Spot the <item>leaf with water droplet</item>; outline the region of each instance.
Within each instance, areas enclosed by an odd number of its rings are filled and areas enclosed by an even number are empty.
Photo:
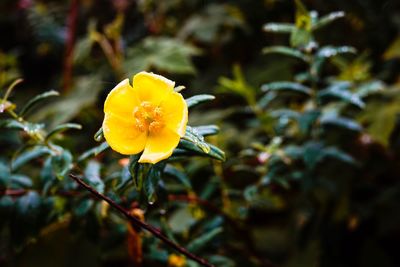
[[[16,106],[16,105],[10,102],[3,99],[0,99],[0,113],[4,113],[2,112],[9,110],[14,110]]]
[[[95,141],[99,142],[103,140],[104,140],[103,128],[101,126],[100,129],[95,133],[94,137]]]
[[[268,32],[281,33],[290,33],[295,30],[295,25],[287,23],[268,23],[263,26],[263,30]]]
[[[156,191],[158,186],[158,184],[161,178],[161,172],[160,168],[156,165],[152,165],[147,174],[143,182],[144,182],[143,188],[149,204],[152,205],[157,199]]]
[[[200,148],[204,153],[208,153],[210,152],[210,148],[208,144],[204,141],[204,137],[198,133],[198,132],[196,129],[189,126],[187,126],[185,136],[181,138],[183,138],[183,139],[193,143],[194,144]]]

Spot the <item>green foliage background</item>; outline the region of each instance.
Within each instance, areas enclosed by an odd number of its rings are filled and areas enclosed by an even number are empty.
[[[0,266],[176,266],[168,260],[174,252],[151,235],[134,228],[106,205],[83,191],[67,176],[71,172],[79,174],[92,186],[164,232],[171,239],[218,266],[400,266],[396,245],[399,241],[400,165],[399,113],[400,109],[400,4],[394,0],[338,0],[332,1],[250,0],[222,1],[178,0],[159,1],[97,0],[43,1],[35,0],[4,1],[0,3],[0,209]],[[107,93],[121,80],[143,70],[159,73],[186,87],[182,92],[190,106],[190,127],[171,158],[153,166],[137,164],[137,156],[131,156],[126,165],[121,156],[109,149],[99,131],[103,117],[102,107]],[[188,259],[185,266],[200,266]],[[24,82],[13,84],[20,77]]]

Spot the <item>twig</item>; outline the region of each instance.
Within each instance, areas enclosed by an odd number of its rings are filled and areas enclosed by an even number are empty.
[[[36,190],[22,189],[7,189],[0,191],[0,198],[1,196],[5,196],[18,197],[23,196],[28,193]],[[74,191],[58,191],[53,194],[55,194],[61,196],[69,197],[72,196],[76,196],[80,194],[80,192]]]
[[[5,191],[1,191],[0,194],[0,196],[6,195],[7,196],[17,197],[20,196],[25,195],[28,191],[24,189],[6,189]]]
[[[112,207],[117,210],[121,213],[132,223],[136,226],[148,231],[156,237],[161,240],[169,246],[179,252],[191,259],[197,262],[203,266],[210,267],[216,267],[204,259],[197,256],[193,254],[184,248],[168,239],[160,230],[146,223],[141,221],[135,217],[130,214],[126,209],[119,205],[111,199],[97,191],[89,185],[84,182],[78,177],[72,174],[68,175],[74,180],[81,186],[83,187],[98,198],[103,200],[107,202]]]
[[[78,12],[79,0],[71,0],[70,8],[67,19],[67,33],[66,46],[64,64],[63,83],[63,87],[64,93],[70,89],[72,76],[73,60],[74,48],[76,29]]]

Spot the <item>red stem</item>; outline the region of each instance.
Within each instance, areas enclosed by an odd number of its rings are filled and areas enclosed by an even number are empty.
[[[70,8],[67,19],[67,32],[66,45],[64,65],[63,82],[63,88],[64,92],[68,91],[71,85],[72,76],[73,62],[73,58],[75,38],[76,33],[77,17],[78,12],[79,0],[71,0]]]
[[[14,197],[19,197],[24,195],[33,190],[19,189],[5,189],[4,191],[0,191],[0,196],[5,196],[3,195]],[[80,192],[74,191],[59,191],[55,193],[58,195],[67,197],[70,196],[76,196],[80,194]]]
[[[156,237],[161,240],[169,246],[179,252],[191,259],[197,262],[203,266],[209,267],[213,267],[215,266],[204,259],[197,256],[193,254],[184,248],[170,240],[158,229],[138,219],[130,214],[128,210],[119,205],[111,199],[97,191],[89,185],[84,182],[76,176],[72,174],[68,175],[74,180],[81,186],[83,187],[91,193],[98,198],[103,200],[107,202],[110,206],[117,210],[127,218],[131,223],[140,228],[144,229],[148,231]]]

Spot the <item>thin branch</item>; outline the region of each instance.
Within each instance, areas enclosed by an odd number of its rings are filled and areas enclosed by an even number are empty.
[[[146,230],[153,234],[157,238],[161,240],[169,246],[179,252],[191,259],[197,262],[203,266],[210,267],[216,267],[204,259],[197,256],[193,254],[184,248],[170,240],[158,229],[146,223],[141,221],[135,217],[130,214],[128,210],[119,205],[111,199],[97,191],[89,185],[84,182],[78,177],[72,174],[68,175],[74,180],[81,186],[83,187],[96,197],[105,201],[112,207],[117,210],[122,214],[132,223],[136,226]]]
[[[79,0],[71,0],[70,8],[67,19],[67,36],[64,63],[63,84],[63,88],[64,92],[68,91],[71,87],[72,73],[73,66],[74,44],[75,44],[77,20],[78,14]]]
[[[0,198],[1,196],[5,196],[18,197],[23,196],[28,193],[36,190],[26,189],[7,189],[0,191]],[[76,196],[80,194],[80,192],[76,191],[58,191],[53,194],[66,197]]]
[[[25,195],[28,191],[24,189],[7,189],[4,191],[0,191],[0,196],[6,195],[7,196],[16,197],[20,196]]]

